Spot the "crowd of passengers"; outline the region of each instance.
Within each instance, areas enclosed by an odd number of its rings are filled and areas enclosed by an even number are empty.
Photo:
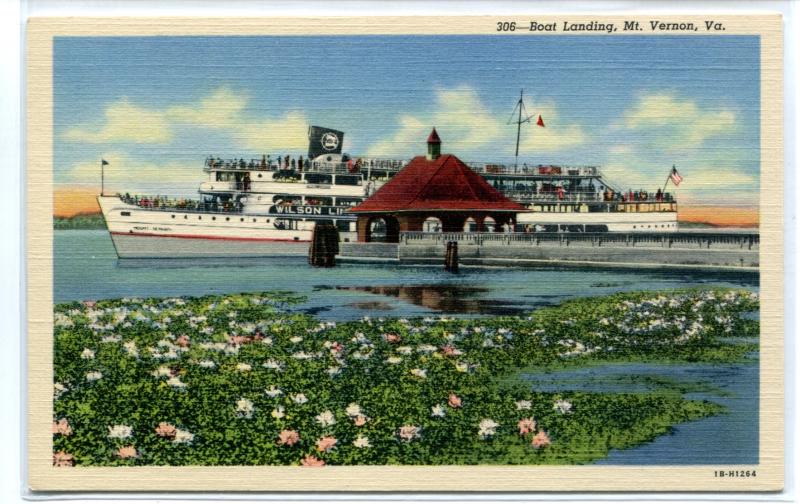
[[[301,172],[305,169],[309,170],[313,162],[300,155],[296,158],[289,155],[279,155],[274,158],[269,155],[265,155],[260,162],[255,160],[246,161],[242,158],[225,160],[211,157],[206,158],[206,166],[213,169],[252,169],[289,170]],[[353,159],[344,155],[342,161],[350,172],[354,173],[366,168],[375,169],[399,169],[405,162],[400,160]]]

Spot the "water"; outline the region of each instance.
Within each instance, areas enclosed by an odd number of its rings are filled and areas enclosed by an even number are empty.
[[[118,261],[107,232],[91,230],[54,231],[54,295],[56,302],[136,296],[166,296],[219,294],[287,289],[308,296],[308,301],[294,308],[328,320],[352,320],[366,315],[408,317],[439,313],[467,317],[486,315],[523,313],[570,298],[609,294],[622,291],[651,290],[707,285],[758,290],[757,276],[692,272],[581,269],[462,268],[456,276],[437,267],[347,264],[331,269],[310,268],[303,257],[245,260],[234,258],[228,260]],[[677,387],[685,398],[710,400],[728,407],[729,413],[676,426],[673,433],[632,449],[612,452],[601,464],[745,464],[758,463],[758,363],[730,365],[661,365],[633,363],[595,367],[550,374],[526,375],[532,386],[541,390],[581,390],[605,392],[642,392]]]
[[[621,291],[660,289],[705,285],[757,288],[754,276],[720,275],[692,272],[580,269],[462,268],[457,276],[446,272],[440,266],[414,266],[343,264],[331,269],[310,268],[303,257],[219,260],[118,261],[107,232],[98,230],[55,231],[54,297],[56,302],[136,296],[158,296],[199,295],[279,290],[291,290],[307,296],[309,300],[298,308],[326,319],[347,320],[366,316],[423,316],[435,313],[469,316],[525,313],[542,306],[554,304],[568,298],[608,294]]]
[[[666,389],[680,392],[684,398],[694,400],[708,400],[727,407],[728,413],[677,425],[671,434],[660,437],[649,443],[628,450],[612,450],[607,458],[597,461],[596,464],[613,465],[704,464],[758,464],[758,403],[759,385],[758,364],[753,362],[733,365],[676,365],[635,363],[613,364],[566,371],[520,375],[536,390],[547,391],[621,392],[626,393],[648,392]]]

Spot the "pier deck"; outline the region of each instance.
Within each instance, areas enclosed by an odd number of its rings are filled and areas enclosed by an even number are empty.
[[[755,232],[692,232],[669,233],[441,233],[409,232],[401,233],[399,243],[355,243],[343,244],[340,259],[344,261],[380,261],[413,264],[443,264],[447,243],[453,241],[458,242],[460,262],[466,265],[508,265],[523,266],[562,265],[641,268],[654,267],[731,270],[757,272],[759,264],[759,234]]]

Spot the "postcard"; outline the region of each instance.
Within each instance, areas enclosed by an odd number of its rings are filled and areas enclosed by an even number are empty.
[[[33,491],[775,491],[783,487],[783,281],[782,18],[778,15],[521,15],[497,17],[117,18],[33,18],[28,25],[27,52],[27,485]]]

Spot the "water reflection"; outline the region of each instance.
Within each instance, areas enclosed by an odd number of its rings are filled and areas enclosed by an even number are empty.
[[[481,297],[491,289],[471,286],[442,284],[444,285],[382,286],[335,286],[336,290],[362,292],[396,298],[402,301],[438,312],[447,313],[496,315],[518,315],[529,311],[536,306],[552,304],[548,302],[539,302],[491,299]],[[388,303],[382,303],[384,309]],[[559,298],[563,296],[553,296]]]

